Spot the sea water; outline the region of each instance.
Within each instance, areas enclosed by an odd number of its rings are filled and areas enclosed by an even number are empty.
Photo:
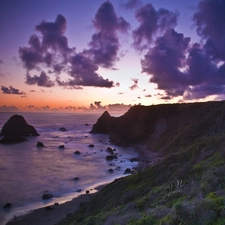
[[[56,202],[61,203],[71,200],[79,194],[91,189],[96,185],[112,181],[117,178],[124,176],[125,169],[136,166],[136,162],[130,162],[130,158],[137,157],[137,155],[132,148],[115,146],[109,142],[108,135],[90,133],[92,126],[100,116],[100,114],[86,113],[88,114],[68,113],[18,113],[24,117],[27,123],[35,127],[40,136],[34,137],[27,137],[28,141],[20,143],[4,145],[0,143],[0,225],[3,225],[8,220],[15,216],[21,215],[33,209],[47,206]],[[114,149],[118,157],[118,160],[107,161],[106,156],[110,154],[106,151],[108,146]],[[0,113],[0,130],[4,124],[14,113]],[[49,200],[42,200],[43,193],[51,193],[54,197]],[[4,204],[8,203],[12,203],[11,209],[3,209]],[[38,141],[43,143],[45,147],[35,147]],[[62,132],[58,129],[64,127],[67,131]],[[80,151],[80,155],[74,154],[75,151]],[[65,145],[64,149],[59,148],[60,145]],[[91,143],[95,147],[88,147]],[[75,176],[80,179],[74,180]],[[113,172],[107,171],[111,168]]]

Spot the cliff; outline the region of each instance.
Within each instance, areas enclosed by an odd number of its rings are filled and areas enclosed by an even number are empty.
[[[206,102],[200,103],[178,104],[167,104],[147,106],[134,106],[128,110],[125,114],[119,117],[111,117],[108,112],[104,112],[102,116],[98,119],[97,123],[93,125],[91,132],[94,133],[102,133],[110,135],[110,140],[115,143],[120,145],[133,144],[144,144],[151,145],[151,148],[157,149],[160,148],[166,149],[171,145],[175,146],[188,143],[204,136],[209,136],[225,130],[225,101],[218,102]]]
[[[144,224],[165,225],[185,224],[208,225],[225,224],[225,120],[225,101],[219,102],[212,102],[185,104],[172,104],[149,106],[134,106],[126,113],[119,118],[111,117],[106,111],[99,119],[92,129],[93,133],[99,132],[110,134],[111,140],[121,144],[145,144],[147,151],[155,151],[158,155],[159,151],[163,156],[159,162],[147,165],[148,167],[137,173],[116,180],[112,183],[108,185],[100,192],[88,203],[82,204],[78,210],[66,218],[60,225],[75,224],[80,224],[84,225],[93,224],[117,224],[140,225]],[[146,157],[146,161],[152,159]]]

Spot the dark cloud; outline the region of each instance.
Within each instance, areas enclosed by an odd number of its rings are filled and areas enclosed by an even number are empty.
[[[19,47],[19,56],[23,63],[25,68],[29,71],[30,70],[37,69],[41,66],[45,66],[53,68],[55,73],[59,73],[64,67],[68,61],[70,53],[74,51],[68,47],[68,42],[67,38],[64,34],[66,29],[66,19],[62,15],[58,15],[55,22],[48,22],[44,20],[40,24],[36,26],[36,30],[41,33],[42,37],[41,38],[36,35],[32,35],[29,40],[30,47]]]
[[[118,31],[126,32],[129,27],[130,27],[129,23],[125,21],[122,17],[117,17],[116,12],[115,14],[114,8],[111,2],[107,1],[100,6],[95,16],[95,18],[93,22],[94,26],[99,32],[109,34],[114,34]]]
[[[49,77],[48,77],[44,71],[43,70],[39,76],[38,75],[34,75],[33,77],[28,73],[30,72],[27,72],[26,79],[26,83],[30,85],[36,85],[44,87],[53,87],[55,85],[53,81],[51,81]]]
[[[109,81],[108,79],[104,79],[104,78],[97,74],[98,67],[92,60],[89,56],[90,55],[84,53],[80,53],[75,55],[71,60],[71,70],[68,74],[73,78],[66,82],[60,81],[59,77],[57,81],[60,86],[75,86],[73,87],[82,86],[86,86],[105,87],[109,87],[107,88],[113,87],[113,81]]]
[[[138,88],[138,79],[134,79],[136,78],[132,79],[132,80],[134,84],[129,87],[132,91],[133,90],[137,88]]]
[[[127,9],[133,9],[139,7],[137,6],[141,6],[142,2],[141,0],[128,0],[126,1],[121,3],[122,6]]]
[[[90,52],[93,56],[94,61],[96,64],[106,68],[112,68],[116,60],[118,60],[118,56],[119,44],[118,38],[114,37],[109,34],[99,33],[92,35],[92,40],[89,44],[90,48],[91,46]]]
[[[202,39],[206,40],[205,45],[206,52],[214,59],[221,60],[225,61],[225,22],[224,24],[225,18],[225,1],[223,0],[202,0],[204,1],[200,1],[198,5],[197,12],[194,14],[193,19],[195,23],[197,28],[197,32],[202,38]]]
[[[135,48],[139,50],[143,50],[146,46],[147,43],[147,45],[151,44],[155,36],[159,34],[164,32],[166,29],[175,27],[177,23],[178,12],[172,12],[162,8],[157,11],[151,4],[148,4],[137,10],[135,16],[138,21],[139,21],[140,25],[137,29],[133,31],[134,44]]]
[[[183,34],[178,33],[172,29],[168,29],[163,36],[157,38],[154,43],[154,47],[150,48],[144,59],[141,61],[143,72],[145,72],[152,75],[149,82],[157,83],[159,89],[167,91],[169,94],[174,96],[183,94],[186,80],[186,78],[182,72],[178,69],[184,67],[183,62],[185,59],[188,48],[188,45],[190,41],[190,38],[185,38]]]
[[[186,37],[182,34],[178,33],[173,29],[167,29],[162,36],[155,38],[152,47],[148,48],[148,52],[141,62],[143,72],[151,75],[150,82],[156,83],[159,90],[165,91],[165,95],[160,99],[169,100],[175,97],[181,96],[186,100],[197,99],[212,95],[225,94],[225,65],[222,59],[222,54],[216,57],[206,46],[209,42],[209,38],[202,42],[191,44],[191,39]],[[202,1],[199,5],[200,9],[195,15],[195,21],[196,19],[196,15],[199,15],[210,12],[207,10],[204,11],[202,5],[208,5],[209,1]],[[209,36],[211,32],[207,32],[197,23],[198,32],[205,39],[205,32]],[[213,14],[207,17],[207,19],[213,17]],[[216,35],[221,33],[215,31]],[[217,29],[217,25],[213,28]],[[201,18],[206,17],[202,15]],[[212,12],[214,12],[213,8]],[[205,24],[206,28],[207,24]]]
[[[106,106],[103,106],[101,105],[101,101],[96,101],[93,103],[91,103],[89,108],[91,109],[89,110],[105,110],[106,108]]]
[[[0,60],[0,64],[3,64],[3,60],[1,58]]]
[[[35,84],[39,86],[51,87],[57,84],[64,87],[80,89],[84,86],[105,87],[109,88],[111,87],[118,86],[119,83],[114,84],[114,82],[104,78],[97,73],[99,66],[107,68],[113,68],[114,64],[119,58],[119,52],[120,46],[118,34],[122,32],[127,32],[129,25],[123,18],[117,16],[111,3],[107,1],[100,6],[93,21],[94,28],[96,29],[96,33],[92,34],[92,38],[89,44],[89,48],[77,53],[74,48],[70,48],[68,45],[68,40],[65,34],[67,23],[66,18],[59,14],[54,22],[48,22],[44,20],[36,26],[36,30],[41,33],[41,37],[34,35],[31,36],[29,42],[29,47],[19,48],[19,56],[27,70],[26,83],[31,85]],[[61,73],[62,71],[68,74],[70,78],[66,80],[61,79]],[[57,77],[53,82],[44,70],[46,68],[49,74],[53,74]],[[42,71],[40,76],[31,74],[31,70]]]
[[[1,88],[3,94],[10,94],[21,95],[25,96],[27,94],[25,92],[21,91],[20,90],[15,88],[12,86],[7,87],[2,85]]]
[[[9,106],[7,105],[4,105],[0,106],[0,111],[4,112],[17,111],[19,110],[19,108],[13,105]]]
[[[123,18],[116,15],[113,5],[108,1],[102,4],[99,8],[97,12],[93,21],[94,26],[98,33],[93,34],[91,42],[89,44],[90,48],[89,50],[90,54],[92,54],[94,62],[98,65],[107,68],[112,68],[114,64],[118,59],[118,53],[120,46],[119,42],[118,33],[126,33],[130,27],[130,24]]]
[[[67,22],[64,16],[60,15],[58,15],[55,21],[56,22],[46,22],[45,20],[40,23],[40,24],[36,26],[36,30],[39,31],[42,35],[42,46],[43,51],[48,51],[46,50],[51,49],[57,52],[61,52],[65,58],[66,60],[67,52],[71,51],[70,50],[68,46],[68,41],[66,37],[64,36],[66,29],[66,24]],[[37,45],[34,46],[36,46],[38,51],[42,49],[40,49],[40,45],[37,41]]]
[[[77,107],[75,106],[66,106],[64,109],[66,110],[73,111],[77,110]]]
[[[42,106],[41,109],[44,110],[49,110],[50,108],[50,106],[46,105],[47,106]]]

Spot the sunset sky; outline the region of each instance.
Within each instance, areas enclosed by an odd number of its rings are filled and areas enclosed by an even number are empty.
[[[131,105],[139,104],[146,105],[165,103],[189,102],[225,99],[225,0],[114,0],[108,1],[92,0],[0,0],[0,29],[1,33],[0,42],[0,111],[85,111],[106,110],[125,110]]]

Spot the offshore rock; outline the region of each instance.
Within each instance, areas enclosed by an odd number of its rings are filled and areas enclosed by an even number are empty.
[[[27,141],[24,137],[20,136],[4,136],[0,141],[1,144],[6,144],[17,143]]]
[[[10,203],[6,203],[3,207],[4,209],[8,208],[11,208],[12,204]]]
[[[49,199],[53,197],[53,195],[49,193],[45,193],[42,195],[42,199],[45,200]]]
[[[39,147],[44,147],[44,144],[41,142],[37,142],[36,146]]]
[[[19,143],[21,142],[28,141],[23,137],[26,136],[39,136],[39,135],[34,127],[28,124],[27,123],[23,117],[24,116],[18,115],[14,115],[10,117],[10,118],[4,125],[2,128],[1,133],[4,137],[0,140],[0,143],[3,144]]]
[[[112,160],[117,159],[117,156],[115,155],[108,155],[107,157],[106,155],[106,160]]]
[[[4,125],[2,128],[1,133],[1,135],[8,136],[39,136],[39,135],[34,127],[28,124],[25,120],[23,116],[19,115],[13,115]]]
[[[62,127],[58,129],[63,132],[67,131],[68,130],[64,127]]]

